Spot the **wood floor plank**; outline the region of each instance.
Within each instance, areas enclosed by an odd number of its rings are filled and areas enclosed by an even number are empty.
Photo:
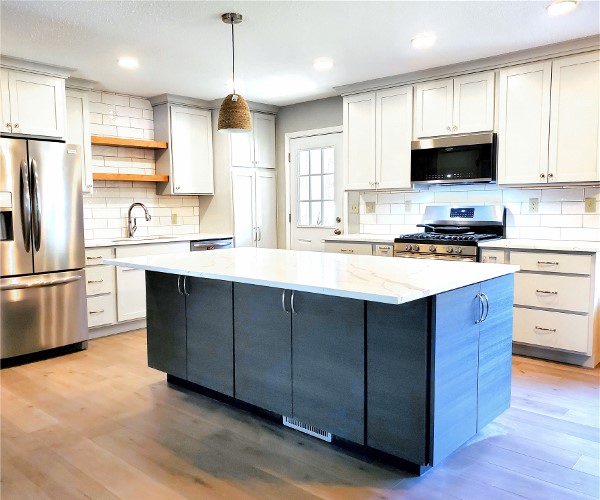
[[[145,329],[91,341],[88,350],[0,371],[0,402],[2,499],[94,498],[311,499],[427,499],[497,500],[519,498],[562,500],[592,497],[599,480],[597,472],[600,463],[599,414],[600,369],[591,370],[517,356],[513,357],[513,406],[435,469],[419,477],[296,432],[271,421],[166,383],[164,374],[147,367]]]

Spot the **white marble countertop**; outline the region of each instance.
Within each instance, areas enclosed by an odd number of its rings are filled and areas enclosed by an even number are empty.
[[[519,271],[519,266],[510,265],[458,262],[428,259],[395,258],[301,251],[247,248],[235,248],[216,251],[161,255],[114,259],[105,259],[104,263],[161,272],[295,290],[393,304],[400,304]]]
[[[359,233],[348,233],[350,234],[334,235],[328,236],[323,238],[322,241],[327,242],[348,242],[371,243],[376,243],[393,244],[395,238],[400,235],[375,234]]]
[[[552,251],[583,252],[590,253],[600,253],[600,242],[578,241],[569,241],[522,239],[501,239],[487,242],[482,242],[478,244],[482,248],[511,249],[527,249],[529,250]]]
[[[85,248],[89,248],[113,246],[151,244],[162,243],[188,241],[197,241],[217,239],[228,238],[233,238],[233,235],[229,234],[207,233],[194,233],[192,234],[172,235],[150,236],[146,236],[130,238],[120,238],[96,240],[85,243]]]

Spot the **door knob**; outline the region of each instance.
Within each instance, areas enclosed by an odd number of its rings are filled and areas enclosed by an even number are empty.
[[[342,231],[339,229],[335,229],[334,232],[335,235],[341,235]]]
[[[336,217],[336,223],[341,223],[341,219],[340,217]]]

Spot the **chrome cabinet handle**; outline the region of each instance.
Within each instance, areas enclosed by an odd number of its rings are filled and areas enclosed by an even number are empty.
[[[485,319],[485,307],[483,295],[482,293],[478,293],[475,297],[479,299],[479,312],[480,310],[479,318],[474,323],[478,324],[482,323]]]
[[[141,271],[143,271],[143,269],[133,268],[125,268],[120,271],[124,272]]]
[[[289,313],[285,306],[285,295],[286,289],[282,290],[282,294],[281,303],[282,308],[285,313]]]
[[[483,322],[487,320],[489,313],[489,299],[487,295],[483,292],[481,292],[481,296],[485,299],[485,314],[481,322]]]
[[[100,310],[92,311],[89,311],[89,314],[97,314],[104,313],[104,309]]]
[[[19,128],[19,124],[17,123],[16,123],[13,125],[15,126],[13,127],[18,129]]]
[[[559,262],[547,261],[537,261],[537,264],[540,265],[559,265]]]
[[[37,162],[32,158],[30,162],[31,176],[32,206],[32,227],[34,248],[36,252],[40,250],[41,244],[41,211],[40,202],[39,181],[37,171]]]
[[[187,276],[184,276],[183,279],[183,291],[185,296],[189,296],[190,294],[188,290],[187,289]]]
[[[548,178],[553,178],[553,173],[548,173]]]
[[[178,275],[177,283],[177,287],[178,293],[179,295],[183,295],[183,292],[181,290],[181,285],[180,283],[181,279],[181,275]]]
[[[337,229],[334,229],[334,234],[337,235],[341,235],[342,233],[342,232],[339,228],[335,228]]]
[[[101,283],[105,280],[101,279],[99,280],[89,280],[86,282],[90,284],[95,283]]]
[[[262,234],[261,231],[261,229],[258,225],[257,228],[257,241],[261,241]]]
[[[448,132],[451,132],[451,128],[452,127],[448,126],[446,128]]]
[[[294,306],[295,291],[293,289],[291,292],[290,303],[291,309],[291,313],[294,314],[296,313]]]
[[[345,249],[344,248],[340,249],[340,252],[343,253],[354,253],[354,250],[352,249]]]
[[[545,178],[545,174],[543,173],[541,173],[540,176],[541,179],[544,179]]]
[[[454,125],[452,128],[452,131],[455,132],[458,130],[458,126]]]
[[[86,260],[101,260],[104,258],[101,256],[88,257],[90,256],[86,257]]]
[[[557,295],[558,293],[557,291],[553,291],[543,290],[536,289],[536,292],[542,294]]]
[[[31,250],[31,237],[32,225],[31,221],[32,217],[31,196],[30,191],[30,172],[26,160],[22,160],[20,164],[20,198],[23,226],[23,237],[25,250],[28,254]]]
[[[552,328],[548,328],[540,327],[536,325],[536,326],[533,327],[537,330],[543,331],[550,332],[552,333],[557,331],[557,330]]]

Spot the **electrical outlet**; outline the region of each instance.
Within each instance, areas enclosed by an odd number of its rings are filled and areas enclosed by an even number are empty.
[[[358,214],[359,212],[359,204],[357,203],[351,203],[350,206],[350,214]]]
[[[595,213],[597,208],[596,199],[593,197],[586,197],[584,200],[585,213]]]
[[[171,224],[177,224],[178,217],[177,213],[172,213],[171,216]]]
[[[404,206],[405,212],[408,213],[412,211],[412,202],[408,200],[409,201],[405,201]]]
[[[376,203],[374,202],[366,202],[365,207],[365,212],[368,214],[372,214],[376,212]]]
[[[529,213],[538,213],[539,207],[539,199],[537,198],[530,198],[529,201]]]

